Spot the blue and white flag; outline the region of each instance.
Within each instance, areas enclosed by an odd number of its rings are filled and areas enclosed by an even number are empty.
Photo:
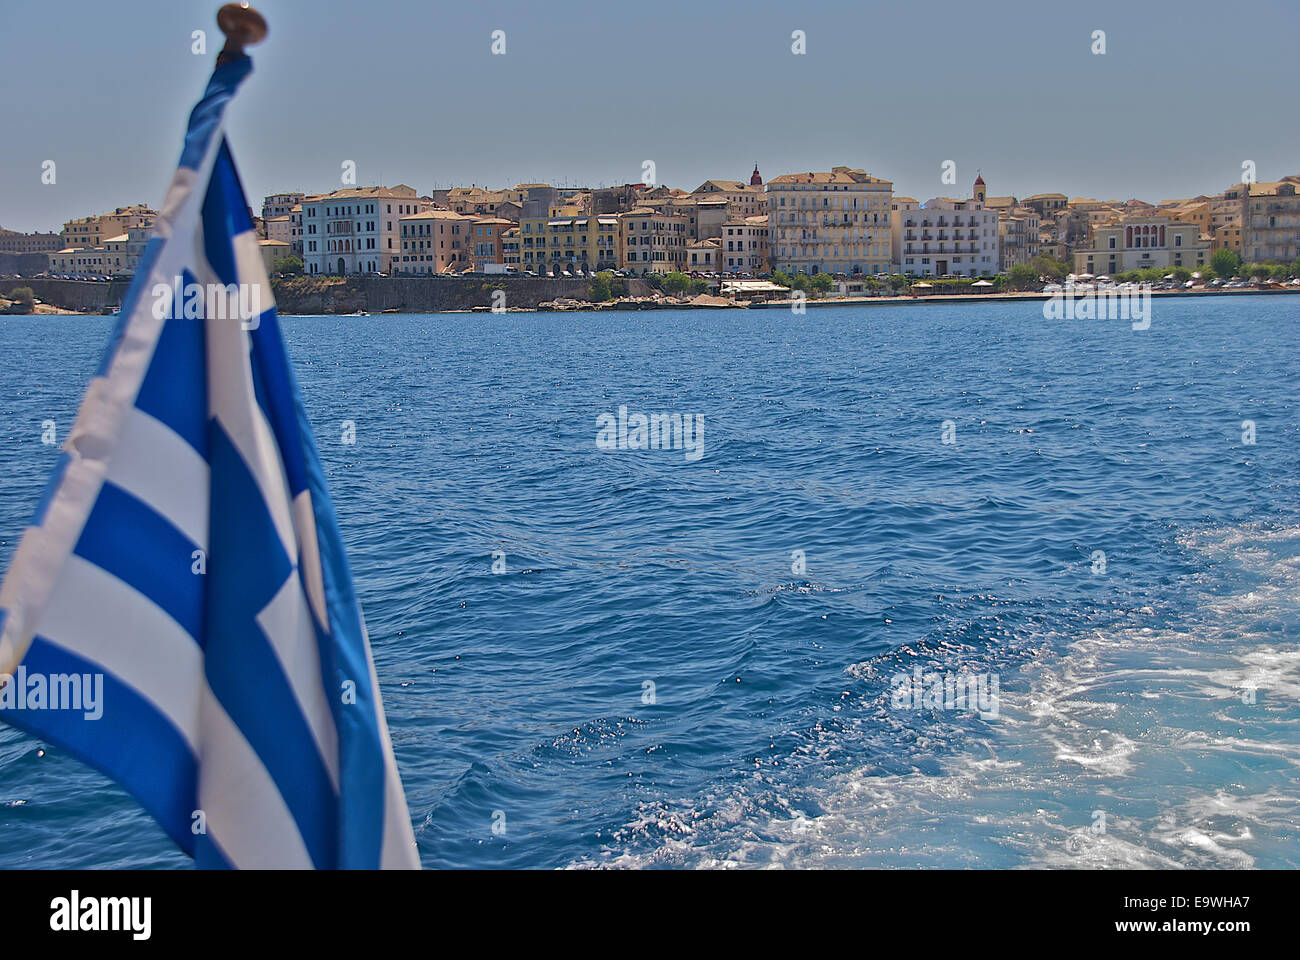
[[[124,785],[201,868],[418,868],[417,852],[361,614],[313,437],[287,357],[245,197],[222,131],[223,112],[252,63],[241,55],[218,66],[189,123],[182,157],[100,369],[90,383],[43,503],[17,549],[0,594],[0,717],[74,754]]]

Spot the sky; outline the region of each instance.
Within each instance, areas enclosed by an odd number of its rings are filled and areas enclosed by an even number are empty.
[[[435,0],[258,0],[271,35],[251,51],[255,70],[226,114],[229,141],[254,208],[268,192],[339,189],[342,164],[353,161],[359,185],[407,183],[421,192],[454,185],[508,186],[523,182],[602,186],[641,180],[645,160],[655,163],[656,182],[689,190],[708,179],[746,179],[757,162],[764,177],[847,165],[893,181],[896,192],[918,198],[967,195],[978,170],[992,195],[1056,192],[1105,199],[1164,199],[1217,192],[1241,180],[1243,162],[1252,160],[1260,181],[1300,172],[1300,131],[1291,105],[1300,80],[1295,41],[1300,25],[1300,0],[1130,0],[1064,4],[1047,0],[855,0],[709,0],[442,2]],[[201,94],[223,39],[214,23],[218,0],[0,0],[0,226],[16,230],[58,230],[65,220],[136,202],[158,207],[176,164],[188,112]],[[195,30],[206,30],[207,52],[193,53]],[[505,54],[491,53],[496,30],[505,31]],[[54,160],[55,183],[41,183],[46,160]],[[803,31],[805,54],[791,52],[795,30]],[[946,160],[955,164],[956,184],[942,182]],[[1098,29],[1105,32],[1105,54],[1092,53]]]

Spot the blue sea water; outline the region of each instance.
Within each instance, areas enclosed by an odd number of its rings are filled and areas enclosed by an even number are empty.
[[[366,614],[396,752],[426,867],[1111,866],[1300,867],[1300,323],[1300,299],[1246,297],[1155,300],[1148,331],[1121,320],[1046,321],[1034,302],[747,311],[283,318],[283,327],[315,428]],[[57,749],[5,727],[0,732],[0,867],[178,867],[188,863],[124,792]],[[109,318],[0,318],[0,568],[6,566],[57,456],[40,438],[45,419],[66,432],[110,330]],[[700,414],[704,456],[692,462],[682,450],[601,451],[596,444],[598,416],[628,412]],[[892,678],[914,671],[984,675],[999,682],[996,716],[897,703]],[[355,422],[356,444],[343,444],[344,420]]]

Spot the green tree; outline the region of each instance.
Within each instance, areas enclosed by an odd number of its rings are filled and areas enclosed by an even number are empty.
[[[34,306],[35,294],[31,287],[17,287],[10,291],[6,298],[12,302],[4,312],[11,314],[30,314],[34,312]]]
[[[613,275],[611,271],[600,271],[592,278],[590,286],[590,296],[593,302],[605,302],[613,298],[611,286]]]
[[[830,275],[825,273],[819,273],[809,278],[808,283],[810,288],[821,295],[832,289],[833,281]]]
[[[691,279],[687,274],[677,271],[673,271],[664,276],[662,285],[662,289],[671,295],[678,295],[688,290],[691,285]]]
[[[1190,280],[1192,271],[1184,267],[1176,266],[1171,271],[1176,281],[1180,283],[1184,283],[1188,280]]]
[[[889,277],[889,285],[893,291],[897,292],[903,289],[907,284],[907,278],[901,274],[894,274]]]
[[[1210,263],[1210,267],[1217,276],[1222,279],[1227,279],[1237,275],[1242,263],[1240,256],[1234,250],[1223,248],[1213,254]]]
[[[1029,263],[1039,277],[1045,277],[1053,281],[1060,281],[1071,271],[1068,264],[1045,256],[1040,256],[1032,259]]]
[[[1289,271],[1290,276],[1295,277],[1300,277],[1300,257],[1296,257],[1298,258],[1290,264]]]
[[[1011,289],[1019,291],[1029,289],[1038,282],[1038,271],[1029,263],[1014,265],[1008,272],[1008,283]]]
[[[295,256],[290,256],[276,259],[273,264],[273,272],[286,275],[295,276],[302,275],[303,271],[303,263],[301,259]]]
[[[1248,274],[1253,277],[1261,279],[1265,279],[1271,277],[1272,273],[1272,269],[1271,265],[1262,263],[1250,264],[1248,270]]]

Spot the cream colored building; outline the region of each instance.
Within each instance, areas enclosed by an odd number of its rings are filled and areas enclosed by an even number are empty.
[[[686,249],[687,262],[686,270],[692,272],[713,272],[718,271],[720,240],[711,239],[697,240],[689,243]]]
[[[728,216],[742,218],[766,214],[766,199],[762,178],[756,165],[748,183],[730,180],[709,180],[697,187],[691,194],[695,197],[727,200]]]
[[[686,217],[654,210],[646,207],[639,207],[617,216],[620,228],[620,266],[640,274],[651,273],[663,274],[687,269],[688,222]]]
[[[262,219],[267,239],[278,241],[291,245],[294,238],[292,220],[290,215],[286,215]]]
[[[112,274],[107,265],[107,253],[104,245],[91,248],[68,248],[48,254],[50,273],[75,277],[98,276],[108,276]]]
[[[1272,261],[1289,264],[1300,256],[1300,196],[1297,192],[1300,175],[1277,182],[1250,184],[1249,196],[1243,200],[1241,223],[1242,257],[1249,262],[1256,263]]]
[[[1136,269],[1184,267],[1193,270],[1205,265],[1210,257],[1210,243],[1202,238],[1197,224],[1176,220],[1166,214],[1126,216],[1111,223],[1092,227],[1089,247],[1074,251],[1074,273],[1111,276]]]
[[[107,238],[99,245],[92,247],[71,247],[47,253],[50,273],[78,276],[98,276],[117,277],[134,275],[153,230],[151,219],[136,219],[136,224],[122,234]]]
[[[768,233],[768,217],[764,215],[728,219],[723,225],[719,240],[719,270],[728,273],[744,273],[756,275],[768,272],[770,265],[770,251]]]
[[[893,183],[845,166],[837,166],[830,171],[781,175],[766,183],[770,258],[774,269],[789,272],[847,274],[874,274],[888,272],[891,260],[890,215]]]

